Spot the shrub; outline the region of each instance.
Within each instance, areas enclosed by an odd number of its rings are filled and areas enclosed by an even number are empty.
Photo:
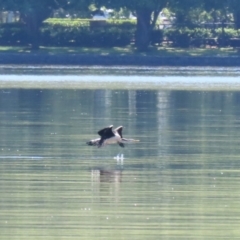
[[[135,33],[135,25],[133,21],[108,20],[105,24],[91,24],[91,22],[98,22],[94,20],[81,19],[77,19],[72,21],[69,19],[64,19],[63,21],[58,19],[49,19],[45,21],[41,31],[42,33],[42,40],[44,45],[72,46],[102,47],[123,46],[129,45]]]
[[[52,26],[50,25],[42,28],[42,41],[44,45],[72,46],[100,47],[124,46],[129,45],[134,35],[134,31],[130,29],[123,29],[116,27],[110,27],[106,26],[97,28],[81,27],[68,27],[57,25]]]
[[[155,29],[157,30],[153,30],[151,33],[151,37],[150,35],[151,39],[151,43],[152,45],[157,44],[161,44],[163,40],[163,30],[161,30]]]
[[[90,25],[90,20],[88,19],[76,19],[60,18],[50,18],[44,21],[45,26],[46,25],[68,27],[89,27]]]
[[[240,31],[235,29],[229,28],[225,28],[223,32],[222,29],[223,28],[219,28],[215,30],[215,34],[218,39],[218,41],[219,45],[223,47],[228,46],[232,46],[231,41],[232,43],[231,39],[236,38],[240,38]],[[233,47],[235,47],[235,43],[234,42]]]
[[[213,35],[211,29],[205,28],[196,28],[192,30],[192,36],[191,43],[190,45],[195,47],[199,47],[207,45],[216,45],[217,43],[215,39],[213,39]]]
[[[192,30],[191,30],[187,28],[181,28],[177,29],[167,29],[165,32],[165,36],[167,37],[168,41],[171,41],[173,45],[173,46],[177,47],[181,47],[185,48],[190,46],[190,44],[192,36]]]
[[[102,24],[91,24],[91,22],[96,22],[98,21],[87,19],[63,19],[54,18],[45,20],[41,28],[40,44],[47,46],[71,46],[94,47],[102,47],[125,46],[131,43],[136,30],[136,20],[126,20],[112,19],[108,20]],[[160,30],[153,30],[151,33],[151,44],[160,44],[164,38],[172,42],[173,46],[178,47],[187,47],[192,46],[199,47],[205,45],[214,45],[240,47],[240,30],[236,30],[231,28],[225,28],[223,33],[221,28],[216,29],[200,28],[194,28],[192,29],[184,27],[180,28],[175,28]],[[20,23],[9,23],[7,24],[0,24],[0,45],[26,45],[30,43],[31,39],[26,30],[25,26]]]
[[[194,29],[193,30],[193,37],[196,38],[202,38],[200,39],[207,38],[211,38],[213,37],[212,32],[212,30],[211,29],[203,28],[196,28]]]
[[[60,19],[55,18],[51,19],[47,19],[43,24],[40,30],[41,33],[40,38],[40,45],[57,46],[77,46],[100,47],[124,46],[129,45],[133,38],[136,26],[136,22],[131,20],[132,21],[124,20],[108,20],[103,26],[97,27],[90,27],[90,19]],[[0,24],[0,45],[28,45],[31,41],[31,37],[27,33],[26,29],[24,25],[20,23],[9,23],[5,24]]]
[[[29,37],[25,28],[23,24],[19,23],[10,23],[6,24],[0,24],[0,44],[3,45],[25,45],[29,43]]]
[[[239,45],[239,41],[235,39],[234,41],[233,38],[240,38],[240,31],[238,30],[228,28],[224,29],[223,33],[221,28],[219,28],[214,30],[206,28],[196,28],[192,29],[186,28],[180,28],[178,29],[171,29],[165,30],[164,34],[167,38],[167,39],[173,43],[173,46],[182,47],[187,47],[192,46],[199,47],[204,45],[217,46],[217,45],[222,46],[237,46]]]

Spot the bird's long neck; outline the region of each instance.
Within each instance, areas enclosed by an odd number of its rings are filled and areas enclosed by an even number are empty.
[[[132,139],[122,138],[122,141],[125,143],[126,142],[130,143],[135,142],[139,142],[139,140]]]

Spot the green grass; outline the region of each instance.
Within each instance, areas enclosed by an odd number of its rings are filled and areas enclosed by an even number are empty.
[[[0,53],[27,53],[54,54],[52,55],[59,54],[88,54],[111,55],[126,55],[149,56],[206,56],[239,56],[240,54],[239,49],[229,48],[190,48],[186,49],[182,48],[160,47],[150,47],[148,51],[143,53],[137,51],[134,47],[130,46],[126,47],[101,48],[67,47],[40,47],[39,51],[34,51],[29,49],[25,47],[0,46]]]

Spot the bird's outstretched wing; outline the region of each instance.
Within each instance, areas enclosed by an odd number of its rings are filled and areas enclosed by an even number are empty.
[[[115,129],[113,130],[115,131],[119,134],[122,139],[122,131],[123,127],[121,126],[120,126]]]
[[[99,132],[98,130],[98,134],[102,137],[101,138],[107,139],[105,138],[110,138],[114,136],[113,131],[112,132],[113,125],[110,125],[110,126],[100,130]]]

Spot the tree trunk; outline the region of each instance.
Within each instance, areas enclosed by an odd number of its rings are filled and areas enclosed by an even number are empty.
[[[39,8],[32,9],[32,11],[27,11],[21,14],[21,16],[20,16],[23,22],[24,22],[27,29],[27,32],[29,39],[30,37],[31,49],[35,50],[39,49],[40,43],[41,43],[40,34],[40,28],[44,20],[49,17],[51,13],[51,9],[43,8],[39,7]]]
[[[147,9],[140,9],[136,11],[137,15],[137,26],[136,35],[136,39],[135,43],[138,50],[141,51],[145,51],[147,50],[150,43],[151,25],[151,17],[152,11]]]
[[[235,11],[234,13],[234,17],[235,27],[236,29],[240,29],[240,11]]]
[[[31,45],[31,49],[36,50],[40,49],[39,48],[40,42],[40,27],[42,23],[42,20],[39,19],[36,13],[32,12],[31,13],[27,12],[29,13],[21,14],[21,19],[25,25],[26,27],[26,31]]]
[[[27,22],[27,26],[30,38],[31,38],[31,49],[36,50],[38,50],[40,45],[40,31],[41,21],[38,21],[37,17],[33,15],[29,15],[29,21]]]

